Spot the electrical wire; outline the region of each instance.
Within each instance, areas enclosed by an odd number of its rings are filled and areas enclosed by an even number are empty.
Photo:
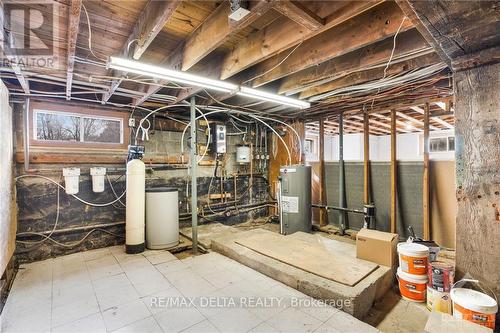
[[[92,55],[97,59],[102,61],[106,61],[106,59],[100,58],[96,55],[92,49],[92,33],[90,21],[88,12],[84,3],[82,1],[82,6],[86,15],[88,27],[88,35],[89,33],[88,39],[89,49]]]
[[[242,85],[254,80],[267,74],[275,69],[284,63],[301,45],[305,41],[303,40],[298,44],[277,64],[263,73],[256,76],[252,78],[242,82]]]
[[[407,18],[408,17],[404,16],[393,38],[393,45],[391,53],[388,61],[384,69],[384,73],[383,78],[384,80],[387,74],[387,69],[388,69],[394,55],[394,54],[396,47],[396,40],[399,33],[404,23]]]
[[[117,202],[125,195],[126,191],[126,189],[122,194],[113,201],[106,203],[92,203],[80,198],[73,194],[69,194],[73,197],[79,201],[89,206],[100,207],[104,207],[109,206]],[[27,175],[21,175],[14,178],[16,181],[22,178],[31,177],[37,178],[41,178],[47,180],[51,182],[60,188],[66,190],[66,188],[62,185],[54,180],[50,178],[45,176],[39,175],[25,174]]]

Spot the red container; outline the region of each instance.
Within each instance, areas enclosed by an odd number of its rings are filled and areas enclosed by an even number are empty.
[[[443,262],[436,261],[429,263],[428,268],[428,285],[432,288],[440,292],[449,292],[454,282],[454,266],[450,264]]]

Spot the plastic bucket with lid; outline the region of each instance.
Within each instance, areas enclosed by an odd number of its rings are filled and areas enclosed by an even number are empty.
[[[459,282],[469,282],[478,283],[478,280],[464,279],[454,284],[450,292],[450,294],[453,304],[453,316],[457,318],[463,319],[489,328],[494,329],[495,325],[495,316],[498,310],[497,300],[484,293],[472,289],[464,288],[456,288],[455,285]]]
[[[427,275],[414,275],[403,272],[400,267],[397,270],[397,277],[399,282],[399,286],[400,292],[402,297],[408,300],[419,302],[425,302],[426,298],[426,285],[428,281]]]
[[[416,275],[427,275],[427,265],[428,261],[429,251],[428,247],[420,244],[414,243],[410,243],[406,242],[404,243],[400,243],[397,245],[397,249],[399,257],[399,266],[402,271],[409,274]]]

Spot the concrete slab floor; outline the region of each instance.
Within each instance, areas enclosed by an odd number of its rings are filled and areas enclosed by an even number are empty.
[[[406,333],[423,332],[427,321],[431,312],[427,310],[425,303],[418,303],[409,301],[401,298],[398,291],[394,288],[387,292],[384,297],[375,303],[363,321],[378,329],[383,332],[390,333]]]
[[[107,332],[303,332],[378,332],[378,330],[345,313],[318,301],[266,276],[217,253],[211,253],[179,259],[167,251],[149,251],[135,255],[125,255],[123,246],[116,246],[56,258],[21,266],[3,312],[0,317],[0,331],[4,333],[15,332],[84,332],[88,333]]]

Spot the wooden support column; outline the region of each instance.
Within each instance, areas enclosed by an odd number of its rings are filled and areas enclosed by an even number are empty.
[[[363,121],[364,126],[363,130],[364,140],[364,187],[363,196],[364,204],[370,204],[370,160],[369,153],[370,155],[369,144],[369,134],[370,136],[369,127],[369,115],[366,111],[364,114]]]
[[[500,90],[500,63],[465,70],[454,74],[454,85],[456,179],[458,207],[456,225],[456,260],[457,274],[459,278],[465,275],[469,278],[478,279],[480,283],[492,289],[498,299],[500,299],[500,192],[500,174],[499,170],[500,160],[500,100],[497,95]],[[500,317],[497,312],[497,328]]]
[[[430,107],[428,102],[426,102],[424,110],[424,140],[423,173],[423,236],[424,240],[430,240],[430,206],[429,173],[429,123]]]
[[[396,123],[396,110],[391,110],[391,171],[390,169],[391,177],[391,195],[390,218],[390,230],[393,234],[397,232],[397,162],[396,139],[397,132]]]
[[[320,204],[327,205],[326,188],[326,180],[325,173],[326,175],[325,166],[324,151],[325,141],[324,124],[324,120],[322,117],[319,121],[319,158],[320,190]],[[320,226],[324,226],[328,224],[328,215],[326,209],[320,209]]]

